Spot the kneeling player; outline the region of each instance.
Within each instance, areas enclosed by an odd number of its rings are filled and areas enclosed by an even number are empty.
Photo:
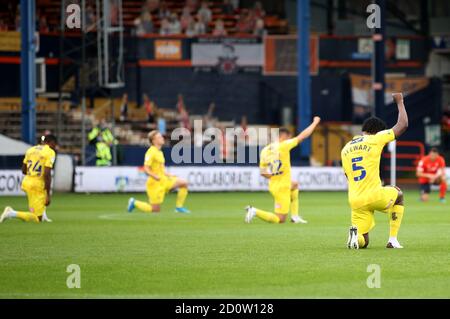
[[[244,220],[249,224],[255,216],[267,222],[274,223],[284,223],[290,210],[291,212],[291,221],[297,223],[306,223],[298,214],[298,184],[291,181],[291,173],[290,150],[296,146],[311,135],[320,121],[320,117],[315,117],[312,124],[295,137],[290,139],[290,131],[282,127],[279,131],[279,140],[266,146],[261,153],[260,167],[261,175],[269,180],[269,191],[274,198],[275,204],[275,212],[268,212],[250,206],[246,207],[247,213]]]
[[[445,197],[447,189],[446,176],[445,172],[446,166],[444,158],[440,156],[436,148],[432,148],[427,156],[424,156],[419,162],[417,168],[417,176],[419,180],[421,192],[421,201],[428,201],[431,189],[431,185],[439,185],[439,197],[441,202],[445,203]]]
[[[144,169],[148,177],[146,184],[147,194],[149,198],[149,202],[139,201],[132,198],[129,199],[128,208],[128,212],[132,212],[135,207],[145,213],[158,212],[160,211],[160,207],[164,200],[165,194],[172,190],[178,189],[175,211],[179,213],[189,213],[189,210],[183,207],[188,191],[188,185],[187,181],[165,172],[165,160],[164,155],[161,149],[164,144],[164,138],[160,132],[156,130],[152,130],[148,135],[151,146],[145,154]]]
[[[392,95],[397,104],[399,113],[397,123],[392,129],[386,130],[386,124],[380,119],[372,117],[365,121],[362,128],[363,134],[354,138],[344,146],[341,153],[342,165],[348,180],[348,197],[351,208],[351,217],[352,227],[350,228],[347,246],[351,249],[366,248],[369,243],[369,232],[374,226],[374,211],[388,213],[390,222],[390,235],[386,248],[403,248],[397,240],[398,233],[404,212],[403,194],[399,188],[394,186],[382,186],[379,174],[380,159],[384,146],[405,132],[408,126],[408,119],[401,93],[397,93]]]
[[[17,218],[27,222],[38,222],[43,221],[46,207],[50,205],[51,197],[51,172],[55,159],[55,153],[57,141],[55,136],[51,135],[42,136],[41,144],[32,147],[27,150],[22,166],[22,171],[25,176],[22,182],[22,189],[27,194],[29,210],[28,212],[15,210],[10,207],[6,207],[0,218],[0,223],[9,218]]]

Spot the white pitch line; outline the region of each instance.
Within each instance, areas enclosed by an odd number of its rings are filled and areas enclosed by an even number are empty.
[[[138,220],[133,216],[138,216],[138,214],[122,213],[115,213],[113,214],[107,214],[99,215],[98,217],[99,219],[114,220]]]

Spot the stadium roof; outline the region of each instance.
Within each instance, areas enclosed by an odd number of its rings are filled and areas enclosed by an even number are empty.
[[[31,146],[23,142],[13,139],[0,134],[0,155],[24,155],[26,151],[26,150]]]

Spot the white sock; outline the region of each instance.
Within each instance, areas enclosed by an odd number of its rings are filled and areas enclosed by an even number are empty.
[[[47,217],[46,212],[46,211],[43,212],[42,220],[45,221],[52,221]]]
[[[10,211],[7,217],[9,218],[13,218],[17,217],[17,212],[14,210],[10,210]]]
[[[397,243],[398,242],[397,237],[389,237],[389,242],[393,243]]]

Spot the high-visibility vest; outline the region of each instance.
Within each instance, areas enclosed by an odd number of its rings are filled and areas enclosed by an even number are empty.
[[[99,127],[94,127],[88,134],[88,138],[89,142],[91,142],[96,139],[99,134],[100,134],[100,130]]]
[[[109,128],[106,128],[102,130],[101,135],[104,142],[110,145],[113,144],[117,144],[117,140],[114,137],[112,133]]]
[[[103,142],[97,142],[96,145],[96,158],[97,156],[96,165],[99,166],[110,166],[111,164],[112,157],[111,152],[109,145]]]

